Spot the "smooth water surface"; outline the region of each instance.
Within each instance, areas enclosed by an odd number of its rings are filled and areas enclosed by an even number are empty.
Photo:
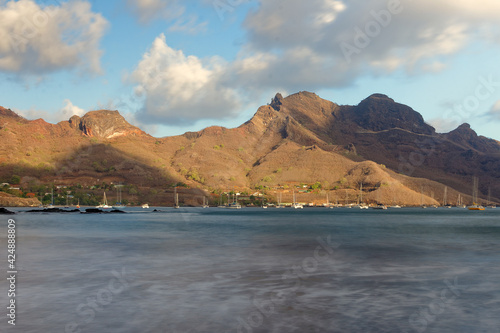
[[[4,311],[0,331],[37,332],[386,332],[500,332],[500,209],[475,212],[459,209],[390,209],[386,211],[369,210],[312,208],[303,210],[246,208],[240,210],[188,208],[164,208],[158,214],[136,208],[123,215],[39,214],[19,213],[13,216],[17,223],[17,326],[9,327]],[[7,272],[7,219],[4,215],[2,221],[0,247],[2,253],[1,270]],[[0,300],[7,305],[7,281],[0,282]]]

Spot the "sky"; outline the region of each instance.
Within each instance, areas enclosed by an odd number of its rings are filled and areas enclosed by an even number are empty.
[[[265,105],[279,92],[285,96],[301,91],[310,91],[338,104],[355,105],[373,93],[382,93],[416,110],[439,132],[447,132],[466,122],[481,135],[500,140],[500,67],[498,61],[500,50],[500,2],[496,0],[350,0],[122,0],[68,0],[0,0],[0,105],[13,110],[29,119],[41,118],[54,123],[94,110],[105,109],[118,110],[131,123],[158,137],[176,135],[214,125],[235,127],[250,119],[260,105]]]

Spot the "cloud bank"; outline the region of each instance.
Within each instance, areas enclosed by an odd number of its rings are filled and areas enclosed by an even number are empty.
[[[472,41],[479,40],[494,42],[499,40],[500,2],[493,0],[484,0],[479,3],[469,0],[418,1],[378,0],[371,1],[313,0],[306,2],[299,0],[262,0],[257,10],[249,12],[243,24],[247,38],[236,59],[227,63],[215,57],[208,59],[200,59],[169,48],[163,35],[157,38],[132,75],[132,81],[137,84],[136,92],[146,97],[141,114],[152,120],[165,123],[180,122],[194,122],[200,118],[221,118],[235,113],[242,103],[251,96],[269,95],[279,91],[314,90],[347,86],[353,84],[359,77],[370,75],[389,75],[396,71],[403,71],[410,75],[444,70],[450,58],[466,48]]]
[[[65,2],[58,6],[42,6],[31,0],[7,1],[0,9],[0,71],[21,75],[29,75],[40,76],[45,74],[62,70],[72,70],[76,69],[84,73],[102,73],[100,62],[102,52],[99,47],[100,41],[108,25],[108,21],[99,14],[92,12],[91,5],[84,1],[75,1]]]
[[[166,43],[165,35],[161,34],[154,42],[150,50],[145,54],[135,70],[127,80],[135,84],[135,96],[144,98],[144,105],[137,118],[146,123],[160,122],[170,124],[189,124],[201,119],[214,118],[220,118],[228,116],[240,107],[237,91],[224,82],[224,76],[227,65],[216,57],[204,60],[198,58],[194,56],[187,56],[181,51],[170,48]]]

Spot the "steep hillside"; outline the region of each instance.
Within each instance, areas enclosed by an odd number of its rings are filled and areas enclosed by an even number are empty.
[[[301,92],[283,98],[279,93],[272,99],[270,104],[260,107],[251,119],[237,128],[210,127],[198,132],[190,132],[174,137],[154,138],[128,123],[117,111],[93,111],[80,118],[76,116],[57,124],[49,124],[41,119],[29,121],[7,109],[0,108],[0,180],[7,182],[14,176],[20,176],[24,184],[31,182],[92,185],[104,182],[130,184],[146,189],[162,200],[172,198],[172,187],[176,184],[213,191],[239,190],[259,188],[271,195],[277,191],[304,184],[316,184],[314,194],[309,193],[308,199],[323,200],[329,190],[336,199],[354,200],[361,195],[359,188],[363,185],[363,197],[374,202],[417,204],[434,204],[442,201],[445,185],[449,187],[448,201],[455,202],[460,192],[470,194],[472,176],[479,176],[483,198],[490,190],[493,197],[500,198],[500,146],[497,141],[478,136],[466,123],[448,134],[440,134],[427,124],[419,113],[381,94],[374,94],[355,106],[342,106],[320,98],[315,93]],[[200,196],[200,192],[193,192],[193,196]]]

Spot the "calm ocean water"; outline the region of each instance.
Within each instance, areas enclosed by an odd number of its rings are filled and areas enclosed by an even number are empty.
[[[4,306],[0,331],[35,332],[368,332],[500,332],[500,209],[472,212],[462,209],[403,209],[386,211],[345,209],[244,209],[240,210],[188,208],[179,209],[165,208],[160,214],[134,209],[125,215],[37,214],[20,213],[13,216],[17,223],[17,326],[9,327]],[[7,274],[7,217],[0,217],[2,221],[0,247],[4,254],[0,267]],[[8,285],[5,279],[0,283],[0,298],[6,306]]]

